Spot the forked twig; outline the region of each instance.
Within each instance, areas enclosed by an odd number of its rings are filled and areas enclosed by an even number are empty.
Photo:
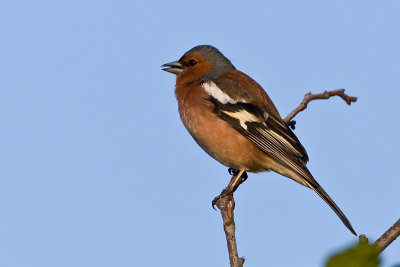
[[[304,97],[303,101],[299,104],[299,106],[292,111],[284,120],[286,124],[290,124],[288,123],[300,112],[307,108],[308,103],[313,100],[322,99],[328,99],[333,96],[339,96],[350,106],[352,102],[357,102],[357,97],[349,96],[348,95],[344,93],[346,89],[337,89],[339,90],[328,91],[318,94],[311,94],[311,92],[307,93]]]

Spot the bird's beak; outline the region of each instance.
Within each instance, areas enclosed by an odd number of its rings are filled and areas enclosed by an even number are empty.
[[[183,65],[178,61],[173,61],[175,62],[170,62],[163,65],[160,67],[166,67],[161,70],[163,70],[177,75],[178,74],[183,71]]]

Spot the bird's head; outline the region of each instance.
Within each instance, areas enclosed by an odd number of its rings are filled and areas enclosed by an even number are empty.
[[[170,62],[163,65],[162,64],[163,70],[177,75],[177,83],[187,83],[198,79],[211,80],[223,74],[228,71],[235,69],[231,62],[215,47],[208,45],[199,45],[189,50],[177,61]]]

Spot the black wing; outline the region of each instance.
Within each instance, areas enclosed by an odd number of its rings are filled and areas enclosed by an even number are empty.
[[[304,148],[294,134],[282,120],[272,115],[249,103],[239,102],[232,104],[228,103],[224,104],[210,96],[210,100],[214,105],[214,112],[221,118],[226,121],[241,134],[247,138],[261,150],[270,156],[280,164],[299,174],[302,178],[309,178],[307,182],[317,185],[316,181],[312,177],[305,166],[308,160],[308,156]]]

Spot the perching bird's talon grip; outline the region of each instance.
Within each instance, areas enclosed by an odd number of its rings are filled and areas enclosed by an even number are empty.
[[[228,172],[231,174],[233,174],[233,176],[227,187],[222,191],[220,195],[214,198],[212,202],[212,206],[215,210],[215,206],[218,201],[219,200],[224,197],[229,197],[229,200],[232,204],[234,209],[235,204],[233,196],[233,194],[239,186],[241,184],[245,181],[248,177],[247,173],[243,170],[237,170],[229,167]]]
[[[247,172],[243,172],[243,174],[241,175],[242,181],[241,179],[241,184],[246,181],[248,177]]]
[[[232,203],[234,209],[235,204],[233,196],[233,192],[228,192],[225,188],[221,193],[221,194],[215,197],[212,202],[212,207],[215,211],[216,210],[215,207],[216,204],[221,198],[228,197],[230,202]]]
[[[231,175],[235,175],[236,174],[238,170],[237,170],[233,168],[229,168],[228,171],[229,174]]]
[[[240,171],[241,170],[237,170],[233,168],[229,168],[228,171],[229,174],[232,175],[237,175]],[[248,176],[246,172],[243,172],[241,176],[242,180],[241,183],[242,183],[247,180]]]
[[[295,130],[296,121],[294,120],[290,120],[292,121],[289,121],[287,125],[289,125],[287,126],[293,130]]]

